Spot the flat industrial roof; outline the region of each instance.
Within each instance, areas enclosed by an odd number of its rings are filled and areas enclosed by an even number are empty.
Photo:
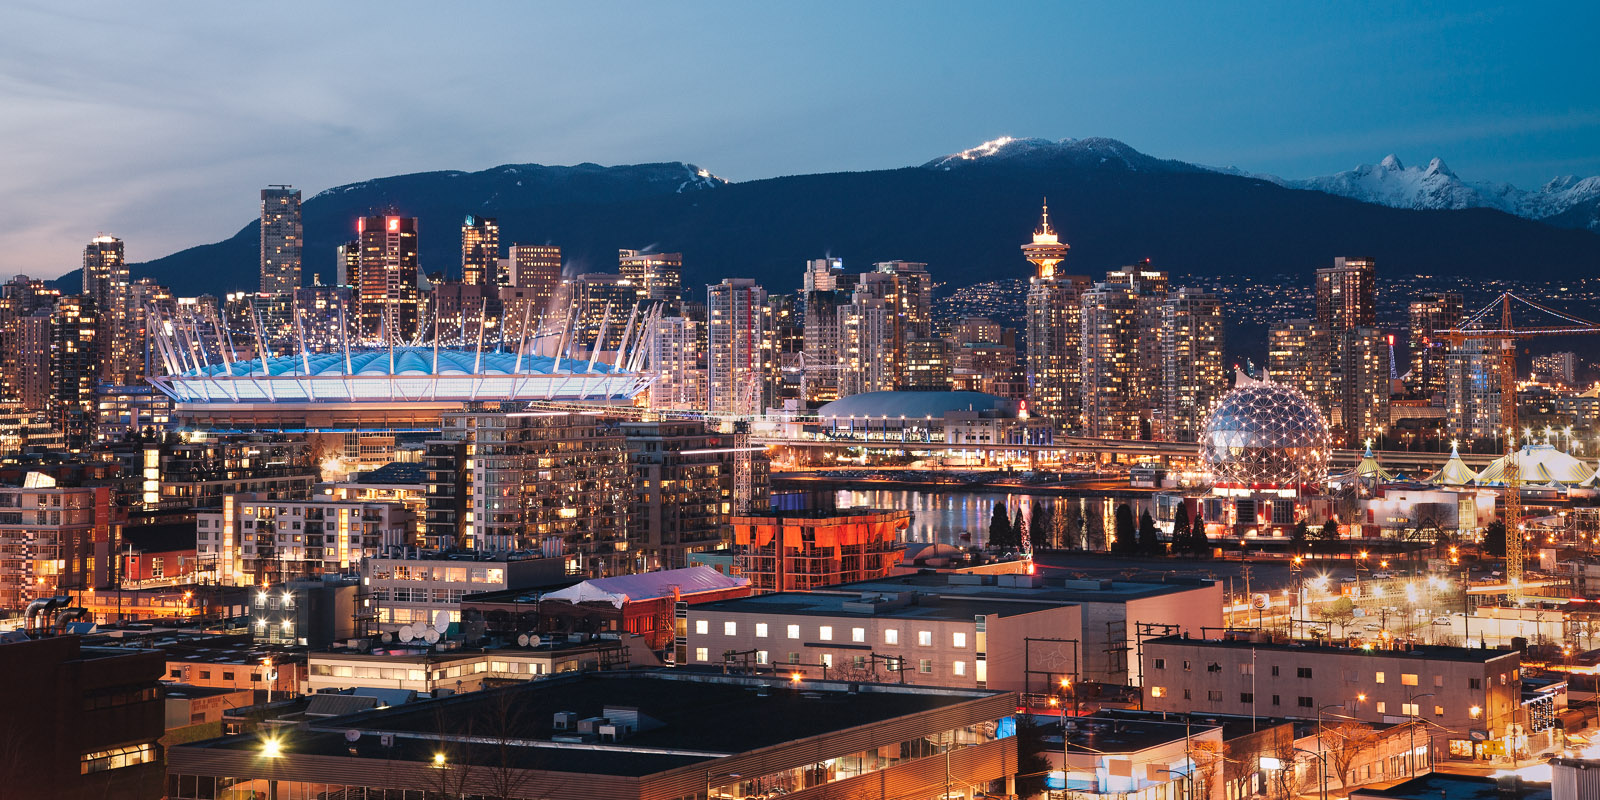
[[[927,571],[914,574],[850,583],[828,588],[837,591],[903,591],[910,589],[947,595],[956,594],[977,597],[998,597],[1080,603],[1117,603],[1203,588],[1217,582],[1206,578],[1175,578],[1164,581],[1080,580],[1032,576],[1036,586],[1009,586],[1001,584],[1008,576],[970,575]],[[993,577],[994,582],[979,582]]]
[[[1414,645],[1401,649],[1368,648],[1318,644],[1296,641],[1289,642],[1253,641],[1246,638],[1236,639],[1200,639],[1176,635],[1145,640],[1146,647],[1163,644],[1207,647],[1236,650],[1277,651],[1327,655],[1349,655],[1394,658],[1416,658],[1420,660],[1442,660],[1481,663],[1516,654],[1516,651],[1454,647],[1435,645]]]
[[[820,591],[772,593],[699,604],[694,607],[695,611],[731,611],[782,616],[856,616],[863,618],[971,621],[976,615],[993,615],[1008,616],[1039,612],[1074,605],[1066,602],[1055,602],[1040,598],[1015,598],[919,596],[915,603],[902,605],[884,604],[872,611],[846,608],[847,604],[864,603],[862,594]]]
[[[516,767],[560,772],[642,776],[744,752],[994,696],[1002,692],[862,685],[858,693],[823,689],[814,681],[797,690],[777,682],[719,676],[612,672],[557,676],[499,689],[457,695],[439,700],[314,722],[314,728],[285,732],[281,744],[284,754],[348,755],[345,731],[356,730],[364,734],[357,747],[363,757],[427,762],[439,751],[459,746],[438,743],[438,733],[489,737],[520,740],[509,759]],[[632,709],[661,725],[631,734],[620,744],[592,743],[570,748],[554,740],[553,715],[572,711],[580,719],[604,716],[606,707]],[[262,746],[257,736],[233,736],[183,746],[213,749],[250,750]],[[500,754],[495,746],[482,746],[484,752],[458,755],[478,763],[499,763]],[[378,733],[396,732],[394,748],[381,748]]]

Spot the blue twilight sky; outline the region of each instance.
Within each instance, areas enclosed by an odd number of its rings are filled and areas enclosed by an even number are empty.
[[[123,237],[136,262],[229,235],[256,213],[256,190],[267,183],[293,183],[310,193],[364,178],[434,169],[479,169],[505,163],[690,161],[731,180],[914,164],[1000,136],[1115,137],[1151,155],[1297,177],[1332,173],[1396,153],[1409,165],[1438,155],[1467,180],[1507,180],[1529,189],[1559,174],[1600,174],[1599,6],[1595,4],[1109,2],[1101,3],[867,2],[305,3],[275,0],[258,3],[6,2],[0,12],[0,275],[53,276],[76,267],[83,243],[99,230]]]

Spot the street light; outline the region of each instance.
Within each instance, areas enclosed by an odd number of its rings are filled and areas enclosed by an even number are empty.
[[[1410,777],[1415,775],[1415,737],[1416,727],[1420,724],[1419,715],[1419,707],[1415,701],[1425,697],[1435,697],[1435,693],[1426,693],[1410,696],[1410,701],[1412,721],[1410,728],[1410,749],[1408,753],[1408,765]],[[1430,735],[1429,739],[1430,743],[1432,739]],[[1430,756],[1431,754],[1431,744],[1430,745]]]

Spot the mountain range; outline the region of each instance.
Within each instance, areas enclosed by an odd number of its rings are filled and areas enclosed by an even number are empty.
[[[1454,275],[1464,279],[1499,277],[1532,264],[1552,275],[1594,275],[1600,265],[1600,178],[1556,181],[1536,192],[1463,182],[1437,161],[1425,169],[1405,168],[1395,159],[1339,175],[1294,181],[1156,158],[1110,138],[1068,140],[1002,139],[912,167],[728,182],[693,164],[667,163],[606,167],[588,163],[572,166],[506,165],[476,172],[444,171],[392,176],[336,187],[308,198],[303,205],[306,278],[334,279],[334,247],[354,237],[357,216],[391,212],[419,218],[419,258],[424,271],[459,275],[459,227],[465,214],[498,218],[502,243],[559,244],[569,273],[615,270],[619,247],[684,253],[684,285],[694,288],[729,276],[754,277],[774,292],[796,288],[804,259],[830,255],[845,258],[847,268],[866,270],[872,262],[895,259],[922,261],[947,289],[1031,272],[1017,250],[1038,223],[1040,199],[1048,196],[1052,223],[1072,247],[1067,270],[1090,275],[1146,258],[1177,276],[1306,274],[1343,254],[1378,258],[1380,273]],[[252,220],[227,240],[195,247],[131,267],[183,294],[253,290],[258,284],[258,222]],[[75,271],[59,281],[74,292],[81,279]]]

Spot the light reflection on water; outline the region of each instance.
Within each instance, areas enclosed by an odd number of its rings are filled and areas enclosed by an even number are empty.
[[[1020,509],[1024,520],[1031,521],[1035,506],[1064,509],[1075,504],[1078,516],[1089,521],[1085,533],[1090,545],[1102,543],[1101,530],[1110,528],[1115,506],[1122,502],[1131,503],[1136,518],[1149,507],[1149,501],[1141,499],[1121,500],[1105,497],[1056,497],[1007,492],[937,492],[903,489],[842,489],[835,492],[839,508],[876,508],[909,510],[913,517],[901,541],[916,543],[942,543],[960,546],[986,544],[989,525],[997,503],[1004,503],[1009,517],[1014,518]],[[970,533],[970,539],[960,539],[961,532]]]

